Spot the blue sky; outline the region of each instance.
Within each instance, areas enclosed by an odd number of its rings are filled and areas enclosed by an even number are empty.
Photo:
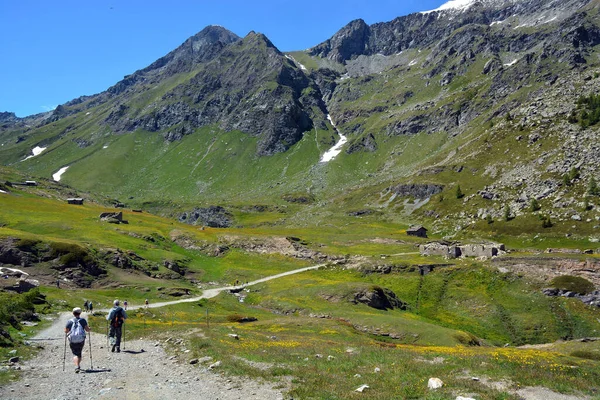
[[[326,1],[302,0],[298,1],[280,0],[251,1],[199,0],[63,0],[52,2],[36,0],[0,0],[0,46],[3,56],[0,65],[0,111],[13,111],[20,117],[45,111],[80,96],[101,92],[127,75],[150,64],[208,25],[221,25],[242,37],[252,30],[263,33],[282,51],[301,50],[314,46],[327,39],[353,19],[362,18],[369,24],[388,21],[409,13],[437,8],[447,0],[338,0]]]

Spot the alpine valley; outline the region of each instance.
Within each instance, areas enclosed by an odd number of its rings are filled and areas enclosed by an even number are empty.
[[[23,328],[18,320],[80,304],[87,298],[108,307],[113,298],[191,299],[210,288],[235,284],[236,288],[214,298],[182,303],[173,310],[133,312],[130,329],[141,337],[168,336],[177,329],[190,353],[175,345],[169,350],[187,364],[189,358],[223,360],[223,371],[278,384],[286,398],[404,398],[453,399],[463,395],[480,399],[591,399],[600,395],[600,106],[600,6],[599,0],[453,0],[439,8],[370,25],[359,19],[350,22],[329,39],[305,51],[281,53],[264,34],[251,32],[242,38],[220,26],[208,26],[154,63],[129,75],[101,93],[76,98],[50,112],[19,118],[9,111],[0,114],[0,268],[6,276],[0,294],[0,354],[30,349],[18,334],[33,335],[36,328]],[[321,268],[254,284],[258,279],[315,265]],[[426,381],[436,375],[446,383],[439,389],[428,388]],[[214,313],[209,330],[196,315]],[[0,381],[16,379],[9,368],[0,371]],[[15,320],[13,307],[17,297],[23,309]],[[366,382],[371,388],[360,394],[353,390]],[[83,205],[67,204],[66,198],[82,199]]]

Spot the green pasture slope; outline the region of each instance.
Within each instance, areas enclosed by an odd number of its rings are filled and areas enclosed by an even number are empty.
[[[468,393],[482,399],[517,399],[507,391],[471,381],[473,375],[492,382],[509,381],[515,386],[542,386],[564,393],[582,393],[593,396],[600,387],[600,357],[596,343],[569,342],[569,346],[556,345],[550,349],[521,349],[516,346],[599,335],[599,311],[573,299],[545,297],[540,290],[546,284],[529,277],[500,272],[484,261],[459,260],[449,263],[412,254],[421,239],[407,239],[401,226],[375,218],[349,219],[340,226],[286,228],[283,224],[264,224],[271,218],[279,221],[279,213],[267,212],[260,224],[252,213],[238,215],[251,226],[226,229],[199,228],[149,214],[123,211],[128,224],[115,225],[98,221],[100,211],[115,210],[89,200],[82,206],[69,205],[44,181],[38,187],[10,188],[10,193],[0,195],[0,239],[12,238],[41,247],[83,249],[102,264],[101,253],[109,248],[134,253],[145,260],[151,274],[138,270],[124,270],[102,263],[107,272],[88,289],[55,288],[48,279],[40,289],[48,303],[31,306],[41,312],[67,310],[91,298],[98,307],[107,307],[114,298],[128,299],[131,304],[139,304],[147,297],[153,302],[174,298],[170,295],[184,289],[197,296],[203,288],[260,278],[313,264],[278,254],[256,254],[234,246],[219,255],[203,250],[180,247],[183,237],[205,249],[222,243],[226,236],[242,240],[268,241],[272,237],[297,237],[306,247],[329,255],[362,260],[357,270],[334,265],[249,287],[243,303],[225,292],[213,299],[162,308],[132,312],[127,331],[139,337],[166,338],[178,332],[192,351],[181,359],[204,356],[222,360],[225,373],[259,377],[288,387],[293,398],[354,398],[360,395],[352,391],[366,382],[372,388],[359,397],[372,399],[407,398],[445,399]],[[391,289],[407,306],[406,310],[377,310],[354,301],[356,293],[377,288]],[[15,339],[0,350],[4,359],[13,348],[26,357],[32,350],[21,341],[34,333],[8,323],[3,310],[3,326]],[[164,261],[176,261],[188,268],[185,276],[170,280]],[[34,266],[38,273],[53,276],[58,259]],[[437,376],[447,384],[438,392],[427,391],[427,378]],[[422,277],[418,265],[434,263],[449,264]],[[372,268],[384,264],[395,266],[390,274],[374,273]],[[2,295],[2,309],[6,311],[13,297]],[[2,372],[2,380],[18,379],[15,372]],[[91,317],[91,324],[103,325],[103,315]],[[229,339],[227,333],[238,333],[240,340]],[[254,317],[257,321],[242,323],[244,317]]]

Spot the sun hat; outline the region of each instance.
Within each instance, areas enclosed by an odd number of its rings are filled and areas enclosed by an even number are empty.
[[[120,303],[118,299],[115,299],[113,303],[115,306],[118,306]]]
[[[81,314],[82,310],[80,307],[75,307],[72,312],[74,313],[72,314]]]

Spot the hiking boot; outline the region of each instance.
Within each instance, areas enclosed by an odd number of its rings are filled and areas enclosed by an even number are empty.
[[[113,345],[111,349],[111,352],[115,352],[116,345]]]
[[[76,367],[75,369],[75,373],[80,373],[81,370],[80,367]]]
[[[117,346],[116,349],[117,353],[120,353],[121,352],[120,347]]]

